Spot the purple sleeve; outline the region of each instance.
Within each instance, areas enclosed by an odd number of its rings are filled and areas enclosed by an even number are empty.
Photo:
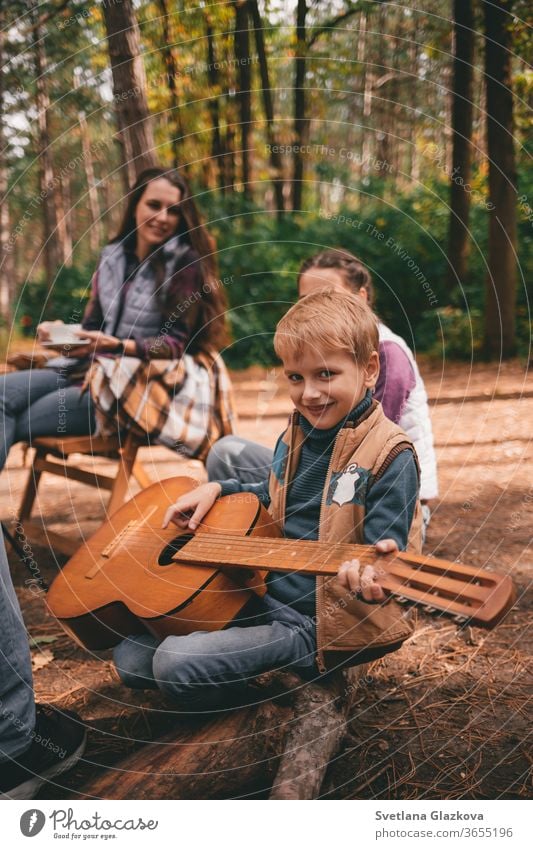
[[[169,318],[163,325],[160,335],[150,338],[138,336],[134,336],[136,347],[136,355],[142,359],[179,359],[183,354],[189,338],[189,333],[188,329],[182,320]]]
[[[98,290],[98,267],[93,276],[91,284],[91,294],[82,319],[81,325],[84,330],[98,331],[102,330],[103,322],[103,314],[99,299]]]
[[[398,423],[409,395],[415,385],[415,375],[408,357],[399,345],[393,341],[384,341],[379,344],[380,373],[374,395],[377,400],[381,401],[385,415],[394,423]]]

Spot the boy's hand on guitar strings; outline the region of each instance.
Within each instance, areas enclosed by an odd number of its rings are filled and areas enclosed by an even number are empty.
[[[371,603],[378,603],[385,601],[386,597],[382,587],[376,582],[377,574],[373,566],[369,564],[362,567],[358,558],[342,563],[337,574],[338,579],[342,586],[361,598],[364,602]]]
[[[211,482],[202,485],[180,497],[176,502],[167,509],[162,526],[164,530],[172,522],[182,529],[195,530],[220,495],[222,490],[221,485],[215,482]]]

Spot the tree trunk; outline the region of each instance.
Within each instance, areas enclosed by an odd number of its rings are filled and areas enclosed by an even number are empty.
[[[243,195],[247,200],[251,200],[251,168],[250,149],[251,127],[251,74],[249,36],[249,25],[247,0],[238,0],[234,1],[235,15],[234,50],[237,67],[237,100],[239,119],[241,155],[241,179]]]
[[[418,154],[416,145],[418,126],[418,122],[415,118],[416,113],[414,110],[418,108],[419,102],[418,73],[419,52],[420,48],[421,36],[417,15],[411,21],[412,30],[409,34],[410,43],[409,48],[409,73],[413,82],[410,99],[411,101],[410,105],[413,111],[408,113],[406,133],[405,131],[407,144],[405,172],[409,177],[409,183],[417,183],[419,175]]]
[[[328,765],[338,750],[347,725],[350,720],[358,682],[367,667],[358,667],[343,673],[334,673],[320,684],[306,684],[297,676],[290,673],[269,673],[261,677],[257,705],[218,715],[216,719],[183,721],[177,729],[129,756],[82,790],[89,797],[108,799],[135,798],[212,799],[244,797],[269,792],[271,799],[309,799],[317,797]],[[116,768],[121,780],[117,782]]]
[[[49,118],[49,100],[46,76],[47,66],[43,32],[39,20],[39,11],[34,0],[31,11],[32,20],[34,27],[33,57],[35,72],[37,123],[38,136],[37,147],[39,163],[39,182],[41,195],[43,230],[43,245],[42,249],[47,287],[51,292],[55,275],[60,262],[60,254],[58,238],[56,212],[54,200],[54,193],[60,190],[59,186],[54,186],[54,176],[50,145]]]
[[[454,0],[454,49],[452,103],[452,175],[450,186],[450,212],[448,250],[448,279],[450,290],[467,282],[467,266],[470,243],[469,233],[470,193],[464,188],[470,184],[471,174],[472,149],[471,145],[473,113],[474,18],[471,0]]]
[[[120,3],[111,2],[103,4],[103,8],[113,80],[113,90],[124,166],[130,186],[142,170],[156,165],[155,146],[146,96],[146,77],[140,47],[140,34],[133,7],[132,0],[121,0]]]
[[[216,66],[216,58],[213,29],[209,19],[206,14],[205,18],[208,60],[207,73],[208,81],[211,94],[208,104],[212,127],[211,157],[215,165],[217,184],[224,194],[226,190],[224,154],[220,125],[219,77],[219,72]]]
[[[309,120],[306,113],[307,103],[305,84],[307,44],[306,33],[306,18],[308,10],[306,0],[298,0],[297,9],[295,74],[294,89],[294,136],[295,148],[293,154],[292,210],[300,210],[302,206],[303,188],[303,183],[305,171],[305,146],[308,142],[309,132]]]
[[[350,164],[350,171],[353,178],[360,180],[362,176],[361,164],[363,148],[363,141],[366,136],[366,132],[362,118],[364,105],[367,70],[367,45],[370,37],[367,31],[367,11],[361,11],[357,36],[356,56],[357,64],[361,69],[353,85],[354,95],[349,106],[349,129],[348,146],[359,152],[359,157]],[[358,204],[361,196],[357,192]]]
[[[229,92],[226,93],[226,101],[228,104],[228,111],[230,114],[227,121],[223,144],[224,154],[224,177],[226,189],[233,193],[235,192],[236,172],[235,141],[235,128],[233,123],[231,123],[232,118],[231,113],[232,111],[230,101]]]
[[[484,4],[485,28],[485,71],[487,100],[487,149],[489,164],[489,270],[486,288],[485,351],[492,358],[509,357],[515,354],[516,245],[516,176],[513,137],[513,96],[512,92],[510,15],[511,3],[504,0],[496,0]]]
[[[374,67],[372,60],[373,50],[374,34],[369,26],[368,17],[370,10],[365,16],[365,29],[364,43],[362,49],[364,51],[363,90],[363,111],[361,153],[361,163],[359,171],[359,179],[362,180],[365,176],[366,164],[370,159],[371,150],[370,152],[371,133],[370,128],[372,121],[372,95],[375,76]],[[359,201],[361,205],[366,201],[366,195],[361,191]]]
[[[422,39],[420,38],[421,32],[417,16],[413,21],[413,32],[411,45],[409,50],[410,62],[410,72],[412,76],[413,84],[413,99],[411,104],[414,109],[418,108],[419,102],[419,91],[418,87],[420,43]],[[418,123],[415,119],[415,113],[412,113],[412,120],[408,120],[409,125],[408,134],[408,152],[406,173],[409,175],[411,183],[417,183],[419,179],[420,166],[419,165],[419,152],[417,148],[417,139]]]
[[[96,183],[89,132],[85,114],[80,110],[78,114],[84,166],[87,185],[88,197],[89,202],[88,206],[90,214],[91,223],[89,232],[89,236],[91,251],[94,254],[99,250],[101,226],[100,221],[100,209],[97,190]]]
[[[15,269],[13,247],[9,245],[10,229],[10,217],[8,197],[8,173],[4,158],[5,143],[3,136],[3,130],[0,117],[0,315],[2,327],[10,328],[12,324],[15,287]]]
[[[377,53],[377,77],[390,77],[384,87],[376,86],[376,99],[374,109],[374,131],[372,135],[375,139],[375,159],[388,162],[390,158],[392,145],[398,145],[394,136],[399,135],[398,128],[399,111],[397,102],[398,90],[395,58],[397,54],[396,34],[399,29],[398,18],[394,11],[388,10],[381,5],[378,14],[378,30],[380,34]],[[379,179],[372,183],[373,194],[383,197],[383,185],[378,184],[383,182],[388,174],[385,169],[374,170],[373,164],[368,166],[368,172]],[[389,26],[389,34],[386,33]]]
[[[171,141],[173,156],[173,168],[180,168],[180,159],[179,152],[180,142],[184,136],[184,130],[182,125],[176,80],[178,75],[178,65],[172,43],[172,38],[170,28],[170,14],[167,0],[157,0],[156,4],[159,9],[162,21],[163,39],[161,49],[166,71],[167,86],[170,94],[170,110],[175,125],[171,130]]]
[[[272,181],[278,218],[282,217],[284,212],[283,179],[283,167],[279,147],[274,130],[274,112],[267,57],[260,13],[257,0],[249,0],[249,7],[254,33],[261,80],[261,91],[266,123],[266,129],[269,148],[269,155],[272,172]]]
[[[4,77],[5,58],[4,54],[5,32],[6,24],[4,16],[4,10],[0,8],[0,316],[3,327],[10,328],[12,324],[15,282],[14,277],[14,263],[13,246],[9,245],[10,233],[10,219],[8,195],[8,170],[6,160],[6,143],[3,119],[5,112],[4,98],[5,96]]]
[[[70,197],[69,177],[67,173],[60,181],[54,190],[53,194],[57,224],[58,242],[61,252],[60,261],[63,266],[70,267],[72,264],[72,240],[70,228],[70,205],[69,207]]]

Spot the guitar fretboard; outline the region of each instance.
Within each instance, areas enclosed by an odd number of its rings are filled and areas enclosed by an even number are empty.
[[[299,571],[314,575],[336,575],[341,564],[356,557],[373,564],[378,558],[372,546],[341,544],[332,545],[321,541],[292,540],[285,538],[261,538],[202,533],[197,535],[181,549],[176,559],[208,565],[265,569],[269,571],[290,572]]]

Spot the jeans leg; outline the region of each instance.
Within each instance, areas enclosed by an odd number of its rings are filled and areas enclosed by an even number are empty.
[[[0,376],[0,425],[4,437],[0,442],[0,470],[4,466],[11,446],[18,441],[31,441],[32,437],[40,436],[81,435],[93,433],[95,426],[94,408],[89,392],[81,393],[80,387],[68,385],[67,379],[59,372],[47,368],[27,370]]]
[[[88,435],[94,432],[95,426],[94,406],[89,391],[81,393],[81,386],[57,386],[54,391],[43,396],[33,403],[20,414],[17,419],[15,433],[15,441],[26,441],[31,443],[32,438],[43,436],[77,436]]]
[[[206,460],[206,469],[209,480],[225,480],[231,478],[236,478],[242,483],[250,483],[261,482],[268,477],[272,462],[273,450],[240,437],[230,435],[218,440],[210,451]]]
[[[127,637],[113,649],[113,658],[118,674],[125,685],[133,689],[157,689],[158,686],[153,675],[153,659],[156,650],[161,641],[157,638],[147,634]]]
[[[5,374],[0,377],[0,423],[3,438],[0,442],[0,468],[4,467],[11,445],[17,441],[16,433],[18,417],[40,398],[58,389],[58,375],[51,369],[32,369]]]
[[[0,761],[15,757],[25,751],[31,743],[30,735],[35,726],[35,709],[30,654],[26,630],[11,579],[3,538],[0,532]]]
[[[197,632],[186,636],[166,638],[156,650],[153,660],[153,673],[160,689],[174,699],[183,710],[210,710],[234,704],[245,696],[250,682],[258,675],[266,671],[300,666],[310,668],[314,666],[316,650],[316,634],[309,617],[301,616],[302,625],[276,620],[263,625],[244,627],[232,627],[216,632]]]

